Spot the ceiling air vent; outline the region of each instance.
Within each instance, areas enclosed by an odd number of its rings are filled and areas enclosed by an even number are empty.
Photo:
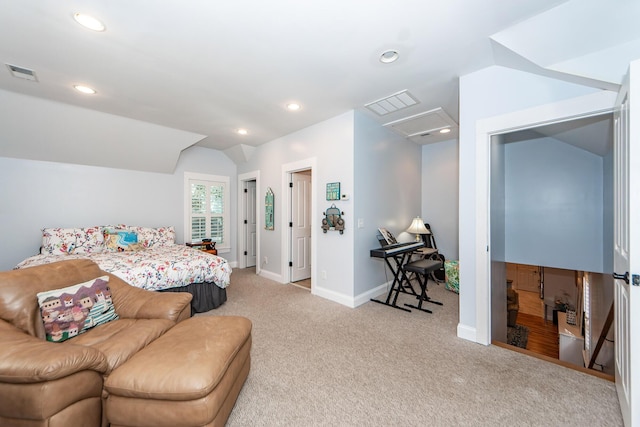
[[[420,102],[406,90],[402,91],[376,101],[366,104],[365,107],[377,114],[381,116],[404,109],[419,103]]]
[[[457,127],[457,123],[441,108],[431,110],[408,117],[390,122],[383,125],[391,128],[397,132],[408,138],[416,136],[424,136],[444,129]]]
[[[33,81],[38,81],[35,73],[33,70],[18,66],[10,64],[6,64],[10,71],[13,76],[17,78]]]

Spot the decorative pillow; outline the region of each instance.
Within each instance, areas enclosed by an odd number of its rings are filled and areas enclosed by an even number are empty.
[[[41,254],[61,255],[72,254],[86,254],[98,252],[102,252],[104,248],[104,239],[101,227],[78,228],[46,228],[42,230],[42,245]]]
[[[108,251],[118,252],[127,251],[133,251],[142,249],[142,245],[138,243],[138,238],[136,233],[131,231],[117,230],[105,230],[105,246]]]
[[[130,227],[130,230],[136,232],[138,236],[138,242],[142,244],[146,248],[154,246],[162,246],[175,244],[175,232],[174,227],[170,226],[168,227],[151,228],[147,227]]]
[[[61,342],[84,332],[91,328],[119,318],[112,303],[111,293],[108,282],[110,277],[105,275],[101,277],[79,284],[60,289],[43,292],[37,294],[38,301],[45,330],[46,340],[54,342]]]
[[[445,272],[446,276],[445,289],[449,290],[456,293],[459,293],[459,264],[457,260],[455,261],[445,261]]]

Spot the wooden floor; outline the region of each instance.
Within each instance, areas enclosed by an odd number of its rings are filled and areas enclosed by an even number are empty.
[[[559,359],[559,350],[558,329],[556,324],[555,326],[551,320],[545,323],[543,317],[524,313],[518,313],[517,320],[517,324],[525,326],[529,329],[529,335],[526,349],[535,353],[556,359]]]
[[[291,284],[307,289],[311,290],[311,279],[309,278],[310,279],[306,279],[294,282],[291,282]]]
[[[537,293],[520,290],[518,290],[519,310],[516,323],[528,327],[529,331],[528,343],[526,349],[537,354],[557,359],[559,359],[559,341],[557,325],[554,325],[552,321],[545,322],[543,318],[544,306]]]

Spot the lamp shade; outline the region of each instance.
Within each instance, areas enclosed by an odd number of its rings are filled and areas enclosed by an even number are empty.
[[[420,235],[423,234],[430,234],[429,230],[425,227],[424,223],[421,219],[420,217],[415,217],[417,218],[414,218],[411,224],[406,231],[409,233],[416,234],[416,240],[420,240]]]

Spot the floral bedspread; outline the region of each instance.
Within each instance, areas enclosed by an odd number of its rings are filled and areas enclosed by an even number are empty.
[[[43,254],[30,257],[18,264],[15,268],[25,268],[60,261],[64,259],[90,259],[98,264],[102,270],[114,274],[133,286],[149,290],[158,290],[175,287],[185,286],[193,283],[212,282],[221,288],[226,288],[230,282],[230,275],[232,270],[226,259],[178,244],[153,247],[137,251],[58,255]]]

